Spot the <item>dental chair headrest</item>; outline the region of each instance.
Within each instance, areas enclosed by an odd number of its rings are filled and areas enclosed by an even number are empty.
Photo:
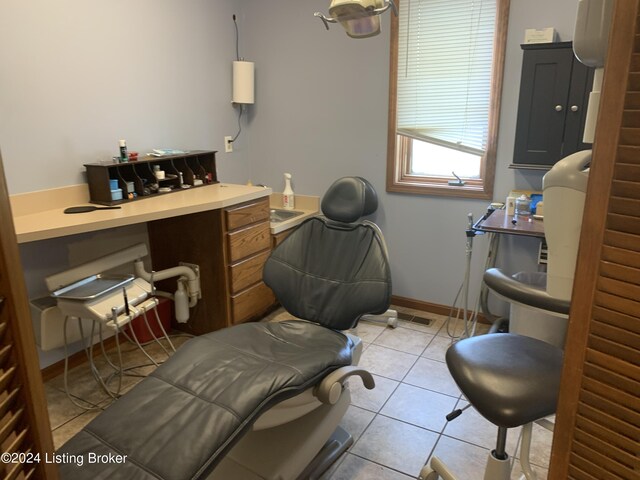
[[[329,219],[337,222],[348,223],[352,223],[364,216],[370,215],[376,211],[378,206],[378,200],[376,192],[371,183],[361,177],[344,177],[335,181],[329,188],[322,199],[321,208],[324,215]]]

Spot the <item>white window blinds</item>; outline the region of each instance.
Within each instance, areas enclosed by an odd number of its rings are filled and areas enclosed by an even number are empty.
[[[486,151],[491,90],[493,48],[496,14],[496,0],[401,0],[400,5],[398,44],[397,126],[398,134],[481,155]]]

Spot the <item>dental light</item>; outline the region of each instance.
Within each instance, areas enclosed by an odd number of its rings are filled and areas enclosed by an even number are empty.
[[[336,23],[340,22],[349,37],[356,38],[365,38],[374,36],[380,33],[380,15],[391,8],[397,16],[397,10],[394,0],[332,0],[329,9],[329,17],[319,12],[315,12],[314,16],[319,17],[324,23],[327,30],[329,29],[329,23]]]

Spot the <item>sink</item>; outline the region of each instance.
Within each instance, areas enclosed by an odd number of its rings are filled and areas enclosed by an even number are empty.
[[[279,223],[304,214],[304,212],[292,210],[278,209],[270,209],[270,222],[275,223]]]

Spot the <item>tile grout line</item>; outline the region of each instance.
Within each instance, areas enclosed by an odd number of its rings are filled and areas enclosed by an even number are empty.
[[[474,446],[478,446],[444,434],[448,422],[445,423],[440,432],[436,432],[427,428],[399,419],[381,413],[385,406],[393,396],[400,386],[401,385],[408,385],[419,389],[454,398],[458,398],[453,408],[455,409],[461,401],[463,395],[461,393],[456,397],[432,390],[421,387],[417,385],[413,385],[405,381],[410,372],[415,366],[420,358],[425,358],[428,360],[438,361],[427,357],[423,357],[424,353],[437,337],[446,338],[452,342],[457,339],[450,336],[445,337],[438,335],[446,325],[446,320],[437,331],[433,336],[429,342],[422,351],[416,358],[400,381],[379,375],[379,376],[394,381],[399,382],[377,412],[373,412],[374,416],[360,436],[358,442],[363,437],[366,431],[378,416],[384,417],[396,421],[436,434],[437,438],[426,459],[427,464],[434,453],[438,444],[443,436],[467,443]],[[375,343],[385,330],[382,330],[370,343],[370,345],[377,345],[378,347],[387,348],[401,353],[410,354],[410,353]],[[359,457],[367,461],[377,464],[395,471],[398,471],[387,466],[380,464],[374,461],[361,457]],[[484,447],[479,447],[485,450],[488,450]],[[404,472],[398,472],[404,475]],[[358,455],[351,453],[353,455],[359,456]],[[431,333],[423,332],[429,334]],[[371,410],[363,409],[369,411]]]
[[[390,466],[380,463],[357,454],[358,453],[347,452],[350,454],[367,462],[375,464],[384,468],[400,474],[406,477],[411,478],[415,478],[410,475],[404,472]]]
[[[352,450],[360,441],[365,435],[365,434],[375,420],[380,416],[387,418],[392,418],[380,413],[384,407],[392,397],[403,382],[385,377],[381,375],[376,375],[396,382],[397,383],[387,398],[376,412],[372,412],[374,415],[360,435],[358,439],[345,453],[353,455],[366,461],[370,462],[401,474],[407,476],[406,472],[402,472],[388,466],[363,457],[352,452]],[[389,348],[374,343],[382,334],[386,329],[385,327],[370,343],[370,345],[376,344],[374,345],[384,348]],[[407,371],[407,374],[415,364],[420,357],[418,355]],[[365,409],[364,410],[371,412],[371,410]],[[410,425],[408,422],[402,422]],[[408,352],[400,352],[404,354]],[[341,465],[344,461],[344,458],[341,463]],[[399,351],[394,349],[390,350]]]

